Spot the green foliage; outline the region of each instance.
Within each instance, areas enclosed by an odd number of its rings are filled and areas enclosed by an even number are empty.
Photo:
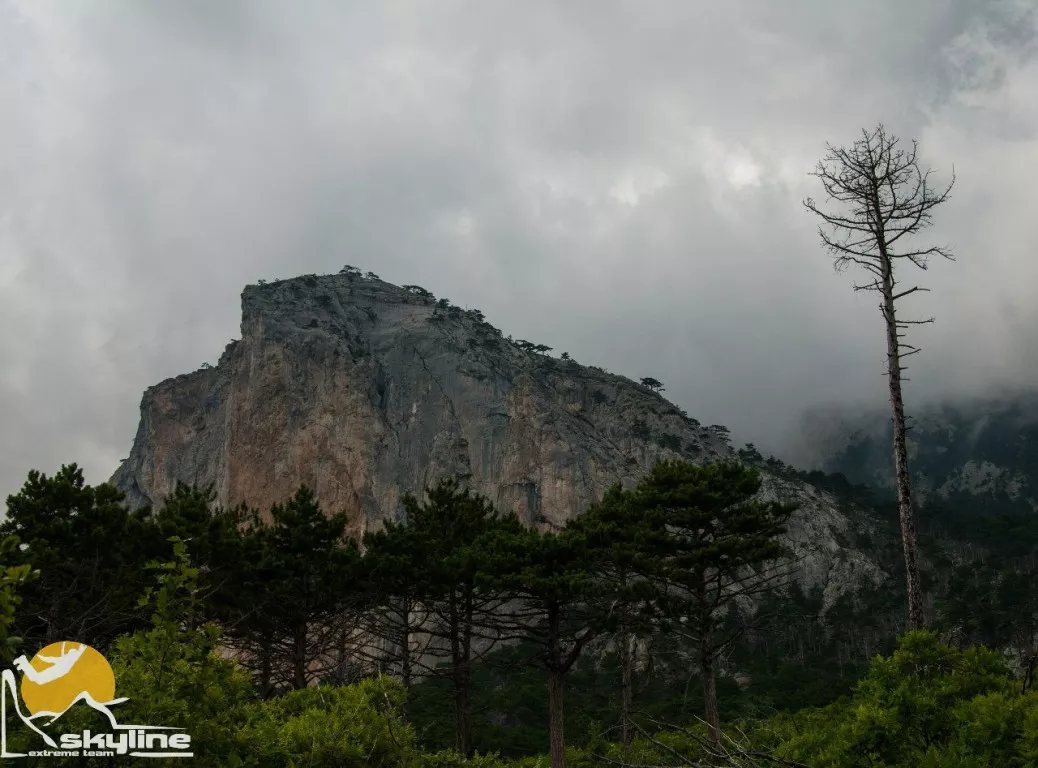
[[[272,506],[269,524],[253,516],[244,520],[243,539],[232,551],[238,554],[238,567],[229,574],[229,588],[237,598],[229,599],[224,611],[237,615],[231,623],[230,639],[244,654],[243,662],[253,670],[264,696],[279,687],[303,688],[328,673],[335,662],[329,659],[329,652],[341,634],[338,627],[351,619],[351,603],[358,598],[360,552],[356,542],[346,537],[347,517],[344,513],[325,515],[311,490],[304,486],[286,503]]]
[[[167,543],[173,538],[182,539],[190,548],[193,562],[206,571],[218,570],[222,565],[237,558],[240,539],[239,528],[249,515],[249,510],[243,507],[227,510],[220,508],[216,503],[216,494],[212,487],[202,488],[179,483],[152,517],[158,536]],[[161,558],[172,554],[172,550],[163,547]]]
[[[898,590],[868,588],[841,598],[820,619],[821,593],[754,591],[754,616],[736,606],[713,616],[688,600],[703,575],[756,571],[782,554],[776,543],[787,509],[749,502],[760,482],[751,468],[664,462],[630,492],[617,487],[561,529],[541,520],[543,531],[526,528],[456,481],[442,481],[419,500],[405,498],[403,519],[366,535],[364,552],[346,536],[346,516],[325,514],[307,488],[273,509],[266,523],[251,509],[220,509],[211,489],[178,486],[155,513],[129,513],[115,489],[86,486],[77,467],[64,467],[53,479],[33,472],[21,493],[11,497],[0,546],[0,653],[11,655],[13,638],[29,628],[29,645],[39,647],[49,632],[98,644],[114,664],[119,694],[130,698],[115,709],[120,721],[180,726],[193,736],[200,765],[380,765],[498,768],[507,764],[495,755],[466,757],[456,750],[459,711],[472,715],[470,747],[498,752],[523,765],[545,765],[549,723],[545,676],[564,679],[568,765],[675,765],[663,744],[694,761],[702,755],[702,727],[687,727],[704,709],[693,629],[701,618],[727,646],[717,679],[720,719],[746,732],[756,748],[821,768],[1026,766],[1038,763],[1038,707],[1035,693],[1023,695],[994,651],[950,648],[921,633],[892,644],[902,606]],[[1031,566],[1004,546],[981,563],[949,552],[946,538],[924,537],[942,627],[962,643],[986,643],[1031,654],[1038,631],[1038,591]],[[402,605],[428,620],[412,651],[435,637],[443,650],[413,661],[412,675],[433,673],[416,686],[377,677],[342,686],[341,660],[337,632],[371,616],[378,636]],[[614,638],[626,634],[650,643],[652,665],[634,672],[635,720],[644,730],[626,750],[616,743],[621,684]],[[873,556],[897,581],[896,519],[883,507],[869,522]],[[836,475],[805,477],[835,494],[847,514],[865,516],[870,492]],[[784,476],[806,476],[747,445],[742,460]],[[76,710],[62,718],[63,725],[99,728],[95,712]],[[505,634],[523,638],[486,656],[483,648]],[[391,649],[376,659],[396,675],[402,673]],[[148,560],[156,584],[138,601]],[[754,681],[743,691],[729,677],[737,669]],[[271,697],[271,693],[318,680],[324,684]],[[32,742],[15,722],[11,745]],[[781,620],[756,626],[762,615]]]
[[[676,435],[667,433],[663,433],[658,436],[657,441],[660,446],[666,449],[676,452],[680,452],[682,447],[681,439]]]
[[[211,623],[200,623],[202,602],[199,589],[199,571],[191,564],[184,542],[173,538],[174,561],[150,564],[157,573],[155,586],[147,588],[140,604],[153,608],[152,628],[119,638],[111,658],[118,688],[131,697],[120,709],[118,715],[121,721],[183,728],[191,736],[198,765],[232,765],[249,754],[251,747],[240,728],[242,707],[255,698],[248,674],[231,661],[220,657],[217,651],[220,635],[219,629]]]
[[[877,765],[908,768],[918,766],[1023,766],[1032,758],[1038,720],[1038,695],[1019,696],[1010,684],[1003,658],[997,652],[977,647],[961,650],[940,643],[933,633],[916,631],[902,637],[893,656],[874,658],[867,675],[851,697],[821,710],[782,716],[771,722],[777,755],[819,767],[852,768]]]
[[[413,285],[405,285],[401,287],[408,292],[419,297],[430,300],[434,298],[433,294],[421,286],[411,284]]]
[[[598,590],[593,561],[588,557],[587,544],[576,528],[567,527],[559,531],[542,532],[535,530],[499,531],[481,541],[495,570],[483,576],[494,589],[512,594],[522,602],[521,615],[533,619],[530,623],[516,628],[542,648],[542,660],[547,668],[565,672],[570,668],[587,643],[598,632],[594,608],[589,604]]]
[[[379,677],[349,686],[321,686],[292,691],[283,696],[253,704],[248,713],[246,732],[255,749],[253,757],[259,759],[258,765],[312,766],[316,768],[349,768],[367,766],[386,768],[417,765],[418,755],[413,732],[402,720],[401,713],[404,691],[398,682],[385,677]]]
[[[761,466],[764,462],[764,458],[754,444],[748,442],[744,447],[738,450],[737,454],[740,459],[756,466]]]
[[[123,503],[125,495],[110,485],[88,486],[79,467],[73,464],[62,467],[53,477],[31,470],[20,492],[7,498],[7,518],[0,526],[0,537],[17,536],[23,546],[8,551],[4,558],[10,567],[30,564],[41,572],[39,578],[22,586],[23,605],[30,608],[19,612],[14,622],[14,632],[33,648],[72,638],[103,651],[116,635],[146,625],[146,617],[137,606],[141,564],[156,553],[157,537],[147,521],[148,509],[131,513]]]
[[[446,662],[443,668],[425,669],[432,675],[448,675],[452,681],[457,747],[463,753],[472,751],[469,701],[471,696],[470,676],[473,663],[499,640],[499,615],[510,594],[486,575],[497,569],[492,550],[483,545],[486,540],[519,535],[524,529],[515,514],[499,515],[487,498],[474,494],[454,478],[442,478],[438,484],[426,490],[427,500],[422,504],[410,493],[403,498],[404,522],[388,522],[383,530],[366,536],[365,568],[369,576],[369,588],[381,601],[379,615],[370,625],[381,636],[395,644],[396,650],[390,654],[395,665],[404,670],[405,681],[410,684],[411,622],[409,607],[420,603],[426,619],[421,634],[442,641],[426,649],[426,655]]]
[[[655,392],[660,392],[664,390],[663,382],[651,377],[645,377],[640,379],[640,384],[650,389]]]
[[[709,606],[713,610],[741,594],[769,590],[773,585],[766,576],[754,570],[771,564],[785,556],[786,550],[779,540],[793,507],[776,503],[768,503],[752,500],[762,484],[758,472],[732,462],[701,466],[682,461],[661,461],[656,464],[646,478],[640,482],[631,501],[647,524],[656,531],[654,546],[660,549],[663,578],[694,593],[702,589],[711,599],[709,604],[696,607],[702,602],[697,599],[686,603],[698,618],[706,618],[702,611]]]
[[[7,565],[19,550],[20,542],[16,536],[6,536],[0,542],[0,663],[6,664],[13,660],[23,639],[10,633],[11,628],[15,621],[17,607],[22,602],[21,587],[39,577],[38,572],[33,570],[31,564]]]
[[[415,768],[506,768],[514,763],[507,763],[495,754],[476,754],[469,758],[466,758],[455,750],[447,750],[442,752],[432,753],[422,753],[415,764]]]
[[[652,432],[645,420],[639,417],[635,417],[631,425],[631,433],[636,437],[643,440],[649,440],[652,436]]]

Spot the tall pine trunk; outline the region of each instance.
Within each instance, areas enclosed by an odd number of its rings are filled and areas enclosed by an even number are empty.
[[[458,725],[460,737],[458,750],[466,757],[471,758],[474,754],[474,746],[473,725],[471,709],[471,673],[473,630],[473,597],[471,592],[466,592],[462,615],[459,669],[457,680],[459,721]]]
[[[892,410],[894,453],[898,498],[899,516],[906,570],[909,629],[919,629],[925,625],[923,606],[916,525],[913,510],[908,461],[906,426],[902,389],[900,349],[895,311],[894,284],[892,269],[885,247],[881,244],[883,313],[886,324],[889,395]]]
[[[550,763],[551,768],[565,768],[564,704],[565,686],[565,674],[561,669],[551,668],[548,672],[549,743]]]
[[[261,698],[266,699],[273,695],[273,685],[272,678],[273,674],[272,663],[272,652],[271,643],[269,635],[265,635],[262,641],[260,652],[261,653],[259,677],[259,694]]]
[[[472,757],[474,750],[472,732],[472,722],[470,710],[469,689],[468,679],[469,672],[466,666],[459,666],[455,672],[455,686],[454,695],[456,715],[456,748],[458,752],[466,757]]]
[[[566,671],[563,665],[561,645],[561,619],[559,607],[553,603],[548,609],[548,700],[550,768],[565,768],[564,704]]]
[[[471,642],[470,620],[470,601],[466,601],[465,611],[460,610],[456,596],[453,592],[449,599],[448,632],[450,639],[456,727],[456,750],[461,754],[469,757],[474,753],[470,705],[469,678],[469,662]]]
[[[298,690],[306,689],[307,685],[307,670],[306,659],[308,627],[303,621],[294,628],[293,639],[292,666],[293,672],[293,687]]]
[[[635,660],[634,638],[625,626],[620,633],[621,642],[620,657],[622,680],[622,698],[621,702],[622,730],[622,743],[625,748],[629,748],[633,741],[634,730],[633,725],[633,676]]]
[[[402,715],[405,722],[410,722],[410,701],[412,682],[411,655],[411,628],[410,624],[411,612],[411,603],[405,599],[400,603],[401,629],[400,640],[401,652],[401,682],[405,690],[405,695]]]
[[[698,613],[699,657],[700,672],[704,691],[704,703],[708,732],[708,740],[715,752],[720,748],[720,724],[714,664],[713,621],[708,600],[708,572],[702,571],[697,574],[695,585],[695,592],[699,605]]]
[[[708,727],[708,741],[715,752],[719,751],[720,745],[720,724],[714,663],[712,639],[712,630],[708,629],[702,633],[700,640],[700,671],[703,683],[706,720]]]

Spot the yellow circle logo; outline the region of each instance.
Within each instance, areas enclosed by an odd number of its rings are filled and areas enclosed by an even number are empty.
[[[66,710],[79,698],[88,696],[101,705],[114,701],[115,689],[115,679],[110,665],[103,655],[91,647],[81,643],[66,641],[51,644],[40,650],[29,663],[20,667],[23,674],[20,690],[22,699],[33,716],[42,712],[60,714]]]

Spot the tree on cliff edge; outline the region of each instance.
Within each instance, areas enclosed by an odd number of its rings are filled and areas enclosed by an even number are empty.
[[[828,200],[839,203],[837,210],[822,210],[811,197],[803,201],[806,208],[823,219],[818,233],[824,246],[834,257],[837,271],[853,265],[867,272],[867,282],[855,285],[855,291],[875,291],[881,295],[880,311],[884,320],[887,346],[887,374],[893,424],[895,466],[898,492],[900,521],[907,578],[909,629],[924,627],[918,546],[910,483],[902,385],[903,359],[920,349],[902,341],[909,326],[934,322],[933,318],[908,321],[896,315],[896,302],[917,292],[929,290],[918,286],[900,288],[894,269],[907,262],[925,271],[932,255],[953,259],[948,247],[907,245],[907,240],[932,224],[932,209],[947,200],[956,177],[943,190],[934,190],[929,184],[930,170],[922,171],[917,160],[917,143],[913,140],[911,149],[899,148],[899,139],[880,126],[867,132],[848,149],[828,145],[828,152],[812,174],[821,180]]]

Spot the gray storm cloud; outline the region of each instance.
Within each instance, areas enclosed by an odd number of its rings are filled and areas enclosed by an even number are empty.
[[[51,472],[64,462],[82,463],[91,482],[105,480],[129,448],[144,387],[214,360],[238,330],[240,290],[257,279],[336,271],[346,262],[477,308],[506,333],[540,342],[617,373],[662,379],[668,396],[702,421],[727,424],[739,439],[781,452],[805,410],[821,404],[883,401],[883,336],[874,297],[852,294],[850,275],[835,275],[799,202],[817,191],[807,174],[829,143],[844,144],[878,121],[920,146],[939,179],[959,175],[952,201],[938,211],[932,237],[955,246],[958,263],[934,263],[917,309],[938,322],[919,331],[908,402],[1031,382],[1038,371],[1035,169],[1038,165],[1038,25],[1034,2],[875,2],[866,7],[820,0],[638,3],[324,2],[76,2],[0,0],[0,494],[16,491],[31,467]]]

